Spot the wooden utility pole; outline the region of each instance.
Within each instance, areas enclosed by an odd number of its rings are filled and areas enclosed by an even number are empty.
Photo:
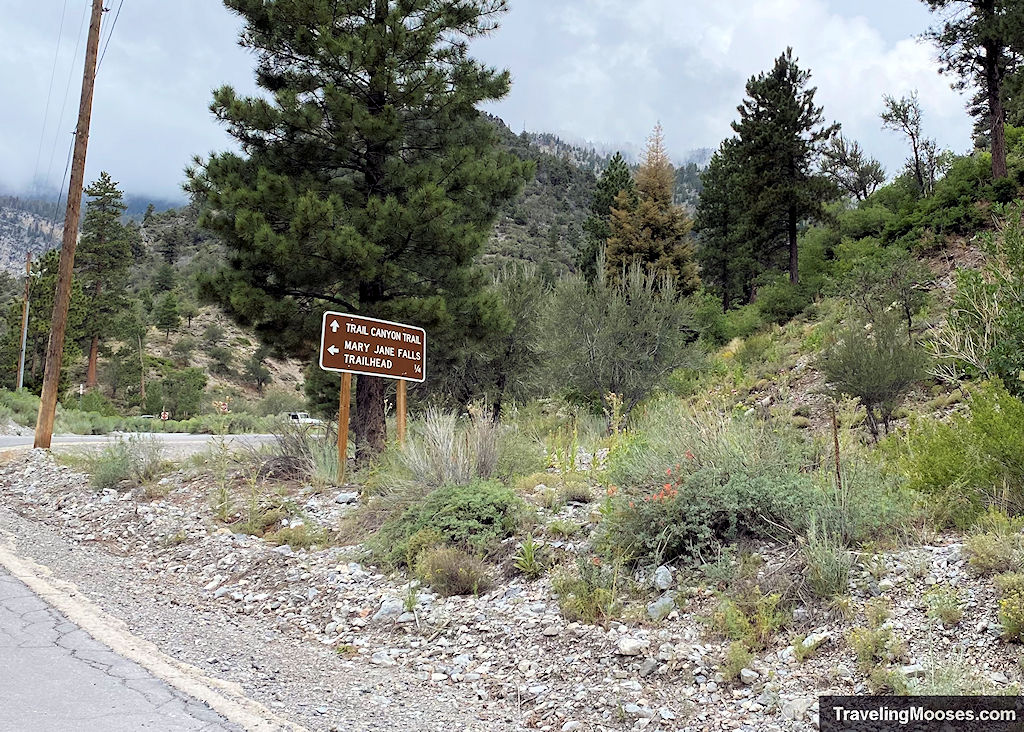
[[[338,458],[338,480],[340,484],[344,479],[347,463],[347,450],[350,415],[352,373],[342,373],[341,382],[338,422],[337,446]]]
[[[73,157],[57,282],[40,405],[35,432],[34,447],[50,449],[59,385],[67,317],[70,301],[74,260],[84,183],[86,157],[89,137],[103,6],[103,0],[92,0],[92,9],[83,75],[79,117],[76,129]]]
[[[397,432],[399,444],[404,444],[406,435],[407,393],[407,382],[404,380],[398,380],[397,385],[396,412],[396,420]]]
[[[32,258],[31,251],[26,251],[26,278],[24,294],[21,335],[21,342],[19,356],[17,379],[17,390],[23,389],[27,340],[29,309],[30,288],[31,282],[31,266]]]

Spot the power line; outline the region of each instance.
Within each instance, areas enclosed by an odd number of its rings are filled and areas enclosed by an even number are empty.
[[[42,125],[41,128],[34,173],[34,178],[38,180],[41,155],[43,145],[49,116],[49,112],[59,55],[63,37],[63,30],[68,4],[68,0],[64,0],[57,38],[57,42],[53,61]]]
[[[63,123],[64,115],[66,109],[67,99],[70,92],[71,84],[75,76],[75,62],[81,43],[86,21],[88,17],[88,5],[84,4],[78,37],[69,72],[68,81],[67,83],[59,117],[57,123],[54,140],[46,173],[46,179],[49,180],[52,169],[53,160],[58,144],[60,129]],[[63,179],[60,184],[63,186]]]
[[[101,66],[111,39],[124,3],[124,0],[120,0],[116,13],[109,29],[97,67],[97,72]]]

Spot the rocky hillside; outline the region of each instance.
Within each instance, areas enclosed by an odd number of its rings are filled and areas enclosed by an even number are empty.
[[[0,200],[0,270],[18,274],[25,270],[25,252],[30,251],[36,256],[59,245],[63,226],[54,219],[54,202],[3,196]]]

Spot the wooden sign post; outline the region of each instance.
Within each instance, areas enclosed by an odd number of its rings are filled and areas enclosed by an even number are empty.
[[[426,334],[422,328],[393,322],[329,311],[323,314],[321,338],[320,367],[324,370],[342,373],[338,431],[339,480],[344,476],[346,463],[352,374],[398,379],[396,406],[397,431],[399,442],[404,443],[406,432],[407,381],[425,382],[426,362],[425,356]]]
[[[337,443],[339,472],[338,477],[339,482],[343,480],[347,461],[347,452],[349,417],[351,398],[351,373],[343,373],[341,377],[341,383],[338,426]]]

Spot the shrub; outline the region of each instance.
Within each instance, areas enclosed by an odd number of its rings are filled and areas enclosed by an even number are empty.
[[[933,352],[940,358],[936,374],[948,380],[959,381],[963,376],[1002,379],[1006,387],[1017,396],[1024,396],[1024,381],[1020,376],[1024,368],[1024,273],[1024,205],[1017,203],[1008,208],[998,207],[996,212],[1006,215],[997,235],[987,233],[981,238],[986,257],[982,270],[959,270],[957,277],[957,289],[945,323],[935,334],[931,344]]]
[[[82,395],[78,401],[78,408],[83,411],[94,413],[107,417],[112,417],[117,415],[117,410],[113,403],[106,397],[97,391],[89,391]]]
[[[739,677],[741,670],[749,666],[754,657],[743,642],[733,642],[730,645],[722,661],[721,670],[723,677],[726,681],[734,681]]]
[[[453,547],[442,546],[423,550],[416,561],[415,570],[417,577],[441,595],[445,596],[479,594],[490,589],[491,582],[484,563],[479,559]]]
[[[841,459],[842,483],[837,486],[833,465],[826,465],[817,474],[813,514],[819,529],[848,546],[891,535],[903,531],[915,514],[915,505],[918,495],[908,488],[902,477],[893,471],[887,470],[878,457],[863,450],[847,448]]]
[[[812,295],[804,285],[793,285],[787,281],[780,281],[759,288],[757,292],[757,306],[765,320],[780,324],[784,324],[803,311],[811,303]]]
[[[998,613],[998,619],[1003,628],[1003,635],[1007,640],[1018,642],[1024,641],[1024,593],[1017,591],[1003,597],[999,600]]]
[[[545,562],[543,556],[543,547],[530,535],[523,541],[513,558],[513,566],[527,579],[535,579],[543,574],[545,570]]]
[[[714,553],[719,545],[747,535],[776,537],[803,529],[813,491],[811,478],[801,472],[805,448],[786,428],[744,417],[734,419],[707,412],[694,412],[676,403],[658,403],[639,419],[632,433],[609,457],[609,480],[624,489],[612,502],[613,509],[601,524],[599,546],[621,548],[633,561],[655,564],[681,557],[696,560]]]
[[[925,603],[928,608],[928,616],[937,620],[946,628],[954,627],[960,622],[963,613],[960,594],[955,588],[935,586],[925,594],[924,599]]]
[[[477,480],[465,485],[446,486],[430,493],[423,499],[409,506],[400,515],[385,522],[370,544],[378,558],[392,564],[402,564],[407,562],[410,538],[423,529],[433,529],[445,543],[457,548],[484,555],[494,550],[499,541],[514,534],[520,523],[523,512],[523,502],[508,488],[496,481]]]
[[[680,295],[671,279],[635,265],[615,283],[602,276],[591,284],[580,275],[563,278],[555,287],[545,324],[545,359],[552,383],[583,400],[598,405],[606,394],[613,393],[621,396],[626,414],[663,384],[671,372],[685,363],[696,350],[688,343],[697,331],[689,305]],[[587,346],[580,347],[585,333]]]
[[[496,472],[500,450],[501,439],[506,430],[477,412],[467,420],[460,420],[457,415],[430,407],[422,420],[410,425],[409,434],[404,445],[392,445],[384,454],[368,482],[369,487],[384,494],[399,494],[420,495],[445,485],[466,484],[477,478],[491,478]]]
[[[741,307],[732,309],[725,313],[723,327],[723,341],[728,342],[735,338],[746,338],[765,326],[759,308],[755,305],[746,305]]]
[[[967,393],[968,412],[954,416],[946,423],[926,418],[913,420],[904,445],[897,446],[898,468],[907,476],[910,487],[927,494],[940,523],[967,527],[989,504],[1016,512],[1024,509],[1024,453],[1018,447],[1024,443],[1024,402],[1011,395],[998,382],[975,385]]]
[[[559,501],[564,504],[570,503],[585,504],[589,503],[594,499],[589,485],[585,479],[577,476],[575,479],[568,479],[570,476],[564,476],[559,492]]]
[[[983,576],[1004,572],[1017,571],[1024,568],[1024,518],[1011,518],[996,510],[989,510],[977,524],[974,532],[964,541],[964,551],[968,557],[968,564],[974,571]]]
[[[276,545],[287,545],[294,549],[306,549],[316,546],[324,547],[329,543],[329,537],[327,531],[321,527],[312,527],[308,524],[304,523],[293,527],[285,527],[264,536],[267,541]]]
[[[609,567],[604,565],[598,557],[587,558],[579,556],[575,570],[564,569],[555,574],[552,580],[552,587],[557,595],[561,613],[567,620],[588,623],[592,623],[614,617],[619,611],[619,595],[623,581],[618,564]]]
[[[712,628],[725,637],[734,640],[741,641],[751,648],[760,649],[767,647],[777,632],[787,624],[789,616],[782,606],[782,596],[777,593],[764,594],[759,587],[755,587],[734,597],[723,597],[711,618]]]
[[[853,563],[853,557],[838,538],[820,529],[813,522],[807,534],[807,541],[803,548],[804,556],[807,565],[806,577],[812,591],[817,596],[826,599],[845,594],[848,588],[850,571]]]
[[[835,343],[823,353],[819,360],[819,365],[827,382],[835,393],[851,396],[859,400],[867,414],[867,422],[873,438],[877,441],[880,425],[888,433],[891,416],[911,387],[925,375],[926,355],[913,341],[900,321],[890,313],[884,313],[870,321],[854,321],[840,332]]]
[[[547,460],[543,445],[540,441],[527,435],[523,430],[506,427],[502,432],[499,439],[497,460],[493,475],[506,484],[510,484],[517,478],[543,471],[547,464]]]
[[[869,672],[868,679],[868,684],[873,694],[906,695],[911,691],[906,678],[899,670],[876,667]]]
[[[894,637],[890,626],[873,628],[858,627],[851,630],[848,636],[848,641],[857,658],[857,662],[863,672],[869,672],[878,664],[895,662],[903,656],[905,652],[903,644]]]
[[[998,606],[998,618],[1004,630],[1004,637],[1011,641],[1020,642],[1024,639],[1024,574],[1016,571],[999,575],[994,580],[1000,595]]]
[[[125,439],[119,439],[106,447],[99,455],[89,458],[88,463],[92,486],[98,490],[102,490],[124,486],[133,487],[156,478],[164,468],[163,446],[155,438],[132,435]]]

